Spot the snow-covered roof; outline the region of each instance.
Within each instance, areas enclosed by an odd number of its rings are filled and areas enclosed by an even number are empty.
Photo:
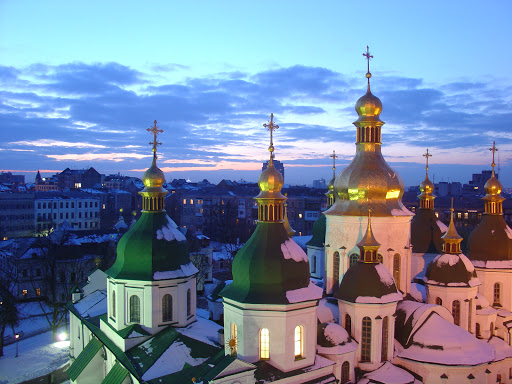
[[[168,216],[166,216],[167,220],[166,224],[156,231],[156,235],[157,239],[164,239],[167,241],[171,241],[175,240],[180,241],[186,241],[186,237],[180,232],[175,222]]]
[[[426,288],[424,285],[417,283],[411,283],[410,296],[415,300],[422,303],[426,302]]]
[[[320,323],[339,323],[339,308],[337,302],[332,299],[326,298],[320,300],[317,309],[317,317]]]
[[[94,317],[102,314],[107,312],[107,295],[106,290],[98,290],[91,293],[80,300],[74,304],[75,309],[79,312],[82,317]]]
[[[498,337],[494,336],[488,340],[488,344],[492,345],[494,347],[495,351],[495,361],[500,361],[507,358],[512,358],[512,346],[508,345],[505,341]]]
[[[416,380],[414,376],[405,370],[394,365],[391,362],[387,361],[382,366],[375,370],[364,375],[358,382],[360,384],[370,384],[374,383],[385,384],[421,384],[421,381]]]
[[[290,303],[294,303],[312,300],[318,300],[322,298],[323,290],[321,287],[319,287],[312,282],[310,282],[308,287],[291,290],[286,292],[286,297]]]
[[[176,270],[166,271],[158,271],[154,272],[153,277],[154,280],[161,280],[174,279],[178,278],[191,276],[197,273],[198,270],[191,261],[190,263],[182,265]]]

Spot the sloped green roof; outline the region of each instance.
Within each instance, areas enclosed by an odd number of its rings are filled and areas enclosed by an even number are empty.
[[[101,384],[121,384],[129,373],[119,362],[116,362],[115,364],[104,379]]]
[[[102,343],[97,339],[93,337],[71,365],[66,372],[72,381],[76,381],[76,380],[85,368],[91,361],[100,349],[102,347]]]
[[[326,217],[322,212],[315,222],[312,229],[313,235],[311,239],[306,244],[306,246],[310,246],[323,247],[325,242],[326,226]]]
[[[133,324],[126,327],[120,330],[116,330],[109,322],[106,322],[109,327],[122,338],[125,339],[134,331],[144,336],[150,336],[151,334],[146,331],[138,324]]]
[[[165,212],[143,212],[140,218],[120,240],[117,247],[117,257],[114,265],[105,272],[113,278],[122,279],[150,281],[155,280],[154,277],[155,272],[175,271],[180,270],[180,266],[185,265],[190,263],[187,241],[166,240],[162,228],[169,226],[170,220]]]
[[[307,262],[307,258],[303,252],[305,260],[296,261],[292,258],[285,258],[282,247],[291,246],[299,246],[294,243],[285,245],[286,241],[294,242],[289,237],[283,223],[259,222],[252,236],[238,252],[234,259],[232,267],[233,283],[226,287],[220,292],[220,296],[244,303],[286,304],[290,303],[286,297],[287,291],[303,288],[309,286],[309,266]]]

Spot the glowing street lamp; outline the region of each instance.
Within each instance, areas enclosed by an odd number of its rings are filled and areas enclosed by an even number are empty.
[[[20,334],[16,333],[15,336],[16,348],[16,352],[15,357],[17,358],[19,354],[18,355],[19,350],[18,347],[18,343],[20,336]]]

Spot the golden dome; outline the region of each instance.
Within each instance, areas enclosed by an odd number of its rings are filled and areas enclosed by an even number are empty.
[[[146,188],[161,188],[165,182],[164,173],[157,167],[156,162],[156,158],[154,158],[151,166],[145,172],[142,179],[143,183]]]
[[[382,111],[382,103],[379,98],[375,96],[371,93],[370,89],[368,89],[367,93],[359,99],[356,103],[355,109],[358,114],[360,120],[364,117],[366,121],[370,117],[379,118],[379,116]]]
[[[333,191],[334,189],[335,178],[333,175],[333,178],[328,182],[327,186],[329,191]]]
[[[434,191],[434,184],[429,180],[428,175],[427,175],[424,181],[420,183],[420,185],[419,187],[421,192],[425,194],[432,194]]]
[[[258,183],[259,187],[261,191],[258,197],[266,198],[269,197],[281,197],[281,190],[284,184],[284,180],[282,175],[274,166],[272,158],[271,158],[266,169],[262,172],[259,178]]]
[[[495,176],[493,171],[492,177],[485,183],[484,188],[485,191],[487,195],[495,196],[496,195],[500,195],[503,189],[501,184],[499,181]]]

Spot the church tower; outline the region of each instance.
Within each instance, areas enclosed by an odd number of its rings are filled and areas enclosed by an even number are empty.
[[[366,213],[371,210],[373,219],[373,230],[381,243],[383,251],[376,256],[392,273],[397,286],[402,292],[410,292],[410,224],[413,214],[404,207],[402,200],[404,185],[400,177],[385,161],[381,152],[381,128],[384,123],[379,117],[382,110],[382,102],[371,93],[369,63],[371,56],[367,48],[367,52],[363,54],[368,60],[367,83],[367,93],[358,100],[355,108],[359,118],[353,123],[356,127],[356,154],[350,165],[337,175],[334,186],[335,203],[325,214],[327,218],[326,233],[326,261],[324,281],[327,294],[336,292],[340,281],[350,266],[358,262],[360,250],[357,246],[368,224]]]
[[[512,281],[509,276],[512,271],[512,229],[506,224],[503,214],[503,203],[504,199],[501,194],[503,188],[500,182],[495,176],[494,168],[495,164],[494,157],[497,149],[493,141],[493,147],[489,149],[493,152],[492,167],[492,176],[486,183],[484,187],[486,194],[483,198],[485,205],[485,210],[481,221],[471,234],[469,238],[469,258],[476,268],[479,278],[483,282],[478,292],[488,298],[492,306],[510,311],[512,310]]]
[[[190,261],[186,239],[177,226],[168,216],[164,208],[164,197],[168,193],[163,187],[165,180],[163,172],[157,167],[157,146],[161,144],[157,140],[157,134],[163,132],[157,127],[155,119],[154,126],[147,129],[153,136],[153,158],[151,166],[143,175],[144,188],[140,193],[142,197],[142,213],[139,219],[120,240],[117,247],[117,258],[112,267],[106,271],[107,276],[108,312],[107,318],[101,321],[101,329],[123,351],[141,342],[144,338],[159,332],[163,326],[171,325],[177,327],[186,326],[196,320],[196,276],[198,271]]]
[[[253,234],[235,256],[232,267],[233,282],[219,293],[223,297],[226,352],[250,363],[261,361],[267,363],[284,372],[288,372],[312,365],[315,361],[317,329],[316,306],[322,295],[322,289],[309,282],[309,267],[306,254],[290,237],[284,225],[284,203],[286,199],[281,192],[283,177],[273,164],[273,131],[278,128],[271,115],[269,123],[264,125],[270,132],[270,158],[268,167],[262,172],[258,181],[260,192],[255,199],[258,204],[258,224]]]
[[[441,305],[448,309],[452,315],[454,320],[454,324],[460,326],[471,333],[475,333],[476,304],[475,299],[480,282],[477,276],[474,266],[464,254],[462,254],[460,245],[463,239],[458,233],[455,227],[453,213],[453,199],[452,197],[451,219],[447,232],[442,236],[443,244],[443,253],[439,255],[428,265],[424,280],[426,287],[427,303]]]

